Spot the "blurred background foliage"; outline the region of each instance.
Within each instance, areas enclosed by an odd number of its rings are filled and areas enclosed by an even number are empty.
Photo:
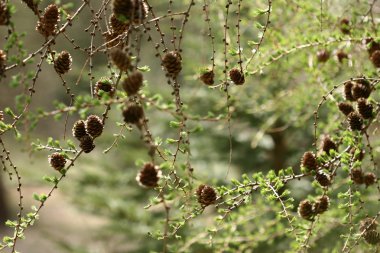
[[[293,167],[294,172],[299,173],[299,161],[304,152],[311,149],[314,139],[314,112],[324,96],[336,85],[360,75],[378,79],[378,72],[369,59],[364,39],[369,37],[378,38],[380,5],[375,1],[339,0],[309,1],[288,0],[264,1],[241,1],[240,40],[246,81],[243,86],[229,86],[231,121],[231,138],[228,130],[226,94],[222,86],[224,79],[224,21],[226,13],[226,1],[207,0],[215,49],[215,85],[211,87],[204,85],[199,78],[202,68],[211,67],[212,47],[203,10],[204,1],[197,1],[191,12],[184,33],[182,59],[183,70],[179,75],[184,112],[188,117],[187,127],[192,130],[190,136],[191,166],[194,170],[193,179],[187,176],[185,155],[180,155],[176,164],[177,173],[189,184],[184,188],[193,193],[198,184],[229,185],[231,179],[241,179],[241,175]],[[113,106],[103,134],[97,141],[95,151],[79,159],[59,190],[80,210],[101,217],[105,222],[97,227],[94,239],[100,247],[96,251],[91,244],[78,247],[59,237],[55,252],[160,252],[163,241],[158,239],[164,227],[165,215],[162,206],[157,205],[144,209],[157,195],[157,191],[141,188],[134,178],[144,162],[150,159],[138,128],[126,128],[117,124],[122,121],[120,106]],[[295,242],[292,233],[284,233],[288,223],[276,213],[281,211],[281,204],[269,202],[255,193],[249,203],[232,212],[229,218],[219,223],[215,220],[218,211],[210,207],[179,230],[180,239],[170,238],[168,252],[293,252]],[[47,143],[48,137],[64,142],[71,138],[71,127],[76,120],[92,114],[102,115],[104,108],[99,106],[77,109],[70,114],[65,128],[66,114],[57,114],[53,117],[41,116],[40,110],[47,112],[67,107],[70,100],[52,66],[44,62],[34,97],[25,124],[18,126],[23,136],[16,143],[12,132],[3,138],[12,143],[10,149],[15,156],[26,185],[43,185],[42,176],[60,174],[49,168],[47,157],[51,151],[35,149],[30,143]],[[145,84],[141,93],[145,101],[146,113],[152,133],[163,149],[173,150],[175,145],[166,140],[177,138],[177,132],[168,122],[178,119],[172,115],[174,105],[170,87],[151,43],[143,35],[140,66],[149,66],[149,71],[144,73]],[[337,198],[332,200],[332,209],[315,224],[317,233],[308,252],[338,252],[344,246],[340,236],[347,229],[338,222],[345,214]],[[37,62],[26,66],[22,72],[17,68],[8,72],[0,87],[0,108],[10,107],[18,113],[27,96],[25,92]],[[61,35],[54,44],[55,51],[68,50],[73,56],[73,68],[65,77],[77,100],[97,104],[90,95],[89,78],[85,70],[79,82],[75,85],[87,59],[86,53],[74,49],[72,44]],[[10,1],[16,10],[12,18],[16,31],[25,32],[21,49],[32,53],[42,45],[44,38],[34,31],[37,20],[26,6],[18,1]],[[319,110],[317,136],[329,135],[338,140],[336,129],[340,129],[343,117],[336,106],[343,98],[340,87]],[[229,68],[238,67],[237,22],[237,1],[233,1],[229,11],[227,37],[229,43],[227,52]],[[70,38],[75,38],[75,44],[85,47],[89,45],[89,33],[84,32],[92,17],[89,9],[85,9],[67,32]],[[181,189],[173,189],[165,195],[171,206],[173,223],[182,220],[189,210],[197,206],[194,196],[188,196],[191,204],[179,209],[183,205]],[[288,184],[296,203],[321,189],[311,183],[311,179],[301,179]],[[109,74],[106,55],[98,54],[93,59],[93,75],[96,80]],[[373,216],[378,210],[378,190],[374,187],[362,192],[369,200],[366,210]],[[80,6],[81,1],[41,1],[40,9],[54,2],[68,13],[72,13]],[[168,0],[151,1],[157,17],[168,12]],[[170,21],[169,17],[159,22],[169,45],[171,37]],[[174,13],[186,10],[190,1],[174,1],[170,10]],[[270,22],[258,51],[251,60],[266,24],[268,7],[270,10]],[[350,21],[351,34],[342,34],[340,22],[344,17]],[[318,62],[317,52],[327,50],[331,57],[325,62]],[[377,134],[373,134],[371,138],[375,156],[379,152]],[[354,252],[377,252],[363,244]],[[174,16],[174,25],[181,27],[183,16]],[[161,39],[152,27],[151,34],[155,43]],[[94,45],[104,44],[102,36],[95,36]],[[102,1],[89,1],[94,9],[98,9]],[[340,61],[336,55],[342,50],[348,57]],[[2,175],[7,188],[15,186]],[[115,139],[119,138],[115,147],[105,153]],[[331,196],[337,195],[341,188],[331,189]],[[24,56],[16,47],[9,51]],[[221,224],[222,229],[212,232],[216,224]],[[229,162],[230,138],[232,145],[232,156]],[[7,27],[1,27],[0,33],[7,34]],[[377,91],[372,95],[374,100],[379,96]],[[371,162],[366,158],[363,164]]]

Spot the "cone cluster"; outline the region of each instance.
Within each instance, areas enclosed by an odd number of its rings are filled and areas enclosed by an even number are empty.
[[[143,85],[143,76],[141,72],[139,71],[134,71],[123,81],[122,85],[125,91],[127,92],[128,96],[135,95]]]
[[[143,186],[150,188],[153,188],[158,186],[158,182],[160,178],[162,173],[160,169],[158,167],[151,163],[146,163],[138,174],[136,178],[136,179],[142,187]]]
[[[49,162],[51,166],[52,167],[57,170],[59,171],[63,169],[65,166],[66,162],[66,158],[60,153],[57,152],[52,154],[49,157]]]
[[[308,200],[305,200],[301,201],[298,207],[298,213],[300,217],[307,220],[312,221],[317,214],[321,214],[327,211],[330,203],[329,197],[326,195],[324,195],[320,197],[314,202],[312,202]]]
[[[80,120],[76,121],[74,125],[72,131],[74,137],[79,140],[80,144],[80,148],[86,153],[88,153],[92,151],[95,147],[94,143],[94,139],[101,135],[104,127],[102,121],[98,116],[94,115],[90,115],[87,119],[86,121]]]
[[[143,108],[139,105],[135,104],[129,104],[131,105],[127,105],[127,106],[123,111],[124,122],[128,124],[134,124],[139,125],[140,123],[140,122],[144,116],[144,112]]]
[[[119,48],[115,48],[111,50],[110,54],[112,61],[119,70],[123,71],[127,71],[132,68],[130,58],[127,53],[123,50]]]
[[[54,4],[52,4],[46,7],[43,15],[40,19],[37,24],[36,30],[44,36],[47,37],[54,35],[56,31],[59,19],[59,12],[58,7]]]
[[[182,69],[181,61],[181,57],[178,52],[172,51],[167,53],[166,53],[162,59],[162,64],[163,66],[166,70],[169,76],[173,77],[174,78],[177,76]]]
[[[380,243],[380,233],[378,232],[377,231],[378,222],[375,220],[371,218],[366,218],[360,222],[359,230],[363,233],[363,237],[367,243],[374,245]]]
[[[367,187],[376,183],[377,179],[376,175],[373,173],[369,172],[365,173],[360,169],[359,169],[356,168],[351,170],[351,178],[354,183],[358,185],[363,184],[367,185],[365,186]]]
[[[198,197],[198,202],[203,206],[207,206],[215,203],[217,196],[215,190],[211,187],[203,184],[199,186],[196,192],[196,194]]]
[[[209,86],[214,84],[214,77],[215,75],[213,71],[212,70],[208,70],[204,72],[203,72],[200,77],[200,79],[204,84],[209,85]]]
[[[244,84],[245,80],[244,75],[239,69],[235,68],[234,68],[229,71],[229,76],[232,82],[237,85],[240,85]]]
[[[66,73],[71,69],[72,61],[71,55],[66,51],[62,51],[55,60],[54,63],[54,67],[56,71],[58,74],[62,75]]]

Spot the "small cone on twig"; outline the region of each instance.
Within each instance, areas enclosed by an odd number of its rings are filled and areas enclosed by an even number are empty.
[[[244,76],[244,72],[243,74],[239,69],[235,68],[234,68],[230,70],[229,73],[230,78],[234,84],[239,85],[240,85],[244,84],[245,80]]]
[[[86,135],[87,135],[86,131],[85,122],[83,120],[79,120],[77,121],[76,121],[73,127],[72,132],[74,137],[79,140]]]
[[[51,4],[45,8],[44,14],[38,22],[37,25],[36,30],[40,33],[46,37],[53,36],[56,32],[57,27],[59,19],[59,12],[58,8],[55,4]]]
[[[92,136],[86,135],[82,137],[81,137],[80,141],[80,145],[79,145],[81,149],[82,149],[84,153],[89,153],[95,148],[95,144],[94,144]]]
[[[198,197],[198,201],[201,205],[206,206],[210,205],[215,203],[216,199],[217,196],[215,191],[212,187],[205,185],[200,185],[197,190],[196,193]]]
[[[123,50],[119,48],[113,48],[110,53],[110,54],[112,61],[116,66],[119,70],[123,71],[127,71],[132,68],[130,58],[127,53]]]
[[[207,70],[205,71],[201,74],[200,79],[203,83],[209,86],[214,84],[214,77],[215,75],[213,71],[211,70]]]
[[[313,152],[309,151],[307,152],[305,152],[301,160],[301,166],[311,171],[312,170],[316,170],[318,165],[317,162],[316,158]]]
[[[146,163],[138,174],[136,178],[137,182],[142,186],[148,187],[149,188],[153,188],[158,186],[158,182],[160,178],[162,173],[160,169],[158,167],[151,163]]]
[[[180,54],[174,51],[173,51],[166,53],[162,59],[162,64],[163,66],[166,70],[169,76],[173,77],[173,78],[177,77],[177,76],[182,69],[181,61],[181,57]]]
[[[51,166],[52,167],[57,170],[59,171],[63,169],[66,163],[66,158],[61,154],[57,152],[52,154],[49,157],[49,162]]]
[[[134,95],[139,91],[143,84],[143,76],[141,72],[139,71],[134,71],[133,73],[129,74],[129,76],[123,81],[122,85],[125,91],[127,92],[128,96]]]
[[[144,112],[143,108],[139,105],[135,104],[131,104],[127,106],[123,111],[124,122],[130,124],[134,124],[139,125],[144,116]]]
[[[58,56],[54,62],[54,67],[57,73],[61,75],[65,74],[66,73],[71,69],[72,61],[71,55],[66,51],[62,51]]]
[[[304,200],[302,201],[301,201],[298,207],[298,212],[299,216],[303,218],[304,219],[308,220],[312,220],[314,215],[313,207],[312,203],[308,200]]]
[[[93,138],[95,138],[101,135],[103,130],[103,125],[102,121],[98,116],[94,115],[91,115],[87,118],[86,123],[86,132]]]
[[[349,103],[345,102],[340,102],[338,105],[339,110],[344,114],[347,116],[352,112],[354,111],[354,110],[353,106]]]

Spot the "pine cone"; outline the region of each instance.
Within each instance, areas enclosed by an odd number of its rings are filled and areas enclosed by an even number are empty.
[[[207,206],[212,204],[215,203],[217,196],[215,191],[212,187],[205,185],[200,185],[197,190],[196,193],[198,197],[198,202],[203,206]]]
[[[344,95],[345,99],[351,101],[355,101],[355,100],[352,95],[352,88],[354,85],[355,84],[351,81],[349,81],[344,84]]]
[[[121,40],[120,39],[116,39],[118,36],[118,34],[108,31],[106,32],[104,32],[103,35],[105,38],[107,44],[107,48],[120,47],[120,49],[121,49],[123,45]]]
[[[91,115],[87,118],[86,123],[86,130],[89,135],[93,138],[95,138],[101,135],[103,130],[103,125],[102,120],[97,116],[95,115]]]
[[[203,72],[200,77],[201,80],[204,84],[209,85],[213,85],[214,83],[214,77],[215,75],[213,71],[212,70],[208,70],[204,72]]]
[[[380,233],[376,232],[378,231],[372,230],[368,230],[370,231],[365,232],[363,236],[366,242],[372,245],[376,245],[376,244],[380,243]]]
[[[322,51],[318,51],[317,54],[317,58],[318,62],[323,62],[321,63],[327,62],[327,61],[330,57],[330,52],[326,50],[320,50]]]
[[[55,4],[51,4],[45,8],[44,14],[43,16],[38,23],[36,28],[38,32],[39,32],[46,37],[48,37],[55,34],[57,27],[59,19],[59,12],[58,8]]]
[[[327,173],[322,172],[318,172],[315,177],[315,179],[322,187],[326,187],[330,185],[331,183],[329,175],[325,174]]]
[[[8,25],[11,15],[6,2],[5,1],[1,1],[3,2],[0,2],[0,25]]]
[[[340,21],[340,30],[341,30],[343,34],[350,34],[350,21],[348,19],[344,18]]]
[[[362,232],[372,230],[376,230],[378,225],[378,222],[375,220],[371,218],[366,218],[362,220],[361,220],[359,229],[361,233]]]
[[[354,110],[353,106],[349,103],[345,102],[340,102],[338,105],[340,111],[347,116],[348,115],[352,112],[354,111]]]
[[[36,1],[36,4],[34,0],[22,0],[22,2],[24,2],[37,16],[38,14],[38,4],[37,4],[38,2]]]
[[[124,122],[130,124],[134,124],[138,125],[140,122],[140,121],[144,116],[144,112],[142,107],[138,105],[134,104],[130,104],[132,105],[127,106],[127,108],[123,110],[123,112]]]
[[[229,76],[233,83],[237,85],[241,85],[244,84],[245,80],[244,75],[239,69],[235,68],[234,68],[229,71]]]
[[[161,176],[161,172],[158,167],[151,163],[146,163],[143,167],[142,169],[137,176],[136,179],[142,187],[143,186],[150,188],[153,188],[158,186],[158,182]]]
[[[80,120],[76,121],[73,127],[72,132],[73,136],[77,139],[79,140],[86,135],[87,135],[85,126],[85,122],[83,120]]]
[[[66,162],[66,158],[61,154],[57,152],[52,154],[49,157],[49,162],[51,166],[52,167],[57,170],[59,171],[65,167]]]
[[[337,58],[340,63],[342,63],[344,59],[348,59],[348,54],[341,50],[339,50],[336,54]]]
[[[98,97],[100,97],[99,91],[102,90],[100,91],[106,92],[110,92],[111,97],[112,96],[114,92],[114,87],[112,85],[112,81],[110,79],[106,78],[102,78],[96,83],[95,87],[94,92],[97,96]]]
[[[321,144],[321,147],[324,152],[328,155],[330,154],[330,150],[332,150],[337,151],[337,147],[335,143],[327,136],[323,139],[323,140]]]
[[[367,186],[365,187],[367,187],[376,183],[377,179],[376,175],[373,173],[366,173],[364,176],[363,180],[365,185]]]
[[[372,91],[370,84],[366,79],[362,79],[357,81],[356,81],[353,87],[352,88],[352,97],[356,100],[358,100],[360,98],[368,98],[370,95]]]
[[[7,56],[5,52],[2,50],[0,50],[0,76],[3,76],[5,71],[6,65]]]
[[[371,61],[376,68],[380,68],[380,50],[376,50],[370,57]]]
[[[305,152],[301,160],[301,166],[309,170],[316,170],[318,165],[314,153],[310,151],[306,152]]]
[[[139,71],[135,71],[132,73],[125,79],[124,80],[122,85],[125,91],[127,92],[128,96],[131,96],[136,94],[139,90],[143,84],[143,76],[141,72]]]
[[[371,38],[367,40],[366,41],[368,54],[371,56],[375,51],[380,50],[380,43],[379,43],[375,41]]]
[[[307,220],[312,220],[314,215],[313,206],[309,200],[305,200],[301,201],[298,207],[298,212],[299,216]]]
[[[114,13],[110,16],[110,20],[109,22],[112,29],[113,34],[119,35],[122,34],[128,30],[129,26],[130,25],[126,22],[123,22],[118,19],[117,18]]]
[[[324,195],[318,199],[314,204],[313,207],[314,213],[319,214],[323,213],[328,210],[328,209],[330,202],[329,197],[326,195]]]
[[[61,75],[66,73],[71,69],[72,61],[71,55],[66,51],[62,51],[58,56],[55,61],[54,63],[54,67],[57,73]]]
[[[181,57],[179,53],[172,51],[170,52],[165,54],[162,60],[162,64],[163,66],[166,70],[169,76],[173,77],[174,78],[177,76],[182,69],[181,62]]]
[[[132,0],[114,0],[113,3],[113,12],[118,19],[122,21],[128,21],[133,14],[134,5],[134,1]]]
[[[86,153],[90,153],[95,147],[92,137],[88,135],[86,135],[80,138],[80,143],[79,147]]]
[[[358,130],[359,132],[362,128],[362,126],[363,122],[361,116],[356,112],[351,112],[348,116],[348,121],[351,132],[352,131]]]
[[[351,170],[351,178],[354,183],[360,185],[358,184],[363,184],[364,182],[364,177],[363,173],[361,169],[356,169],[356,168]]]
[[[111,50],[110,55],[113,62],[121,71],[128,71],[131,67],[131,62],[130,58],[126,52],[119,48],[115,48]]]
[[[365,119],[367,119],[372,118],[373,114],[373,108],[372,104],[369,104],[366,99],[362,98],[359,98],[357,102],[357,106],[359,114]]]

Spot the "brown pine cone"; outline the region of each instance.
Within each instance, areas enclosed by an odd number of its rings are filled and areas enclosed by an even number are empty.
[[[350,34],[350,22],[347,18],[343,18],[340,22],[340,30],[341,30],[343,34]]]
[[[355,84],[351,81],[347,81],[344,85],[344,95],[345,99],[351,101],[355,101],[355,100],[352,95],[352,89],[354,85]]]
[[[313,207],[314,213],[319,214],[324,213],[328,209],[330,202],[329,197],[327,195],[323,195],[323,196],[318,198],[318,200],[314,203]]]
[[[94,92],[97,96],[99,99],[100,95],[99,92],[100,90],[104,92],[109,92],[112,97],[115,89],[112,85],[112,81],[109,79],[104,77],[97,81],[97,83],[95,85]]]
[[[140,122],[144,116],[144,112],[143,108],[139,105],[135,104],[130,104],[132,105],[127,106],[123,111],[124,122],[130,124],[134,124],[139,125],[140,123]]]
[[[376,232],[378,231],[372,230],[368,230],[370,231],[365,232],[363,236],[366,242],[372,245],[376,245],[376,244],[380,243],[380,233]]]
[[[196,193],[198,197],[198,202],[203,206],[207,206],[215,203],[217,196],[215,191],[212,187],[205,185],[200,185],[197,190]]]
[[[347,117],[349,125],[351,131],[356,131],[356,130],[360,131],[362,128],[363,121],[359,113],[355,112],[351,112]]]
[[[111,58],[113,62],[119,69],[120,70],[125,72],[132,68],[130,58],[126,52],[119,48],[113,48],[110,53]]]
[[[180,54],[174,51],[172,51],[165,54],[162,60],[162,64],[163,66],[166,70],[169,76],[173,77],[171,78],[176,78],[179,73],[182,69],[181,62],[181,58]]]
[[[54,67],[57,73],[61,75],[66,73],[71,69],[72,61],[71,55],[66,51],[62,51],[58,56],[55,61],[54,63]]]
[[[42,18],[38,21],[37,28],[36,26],[37,31],[46,37],[48,37],[55,34],[59,20],[59,12],[58,8],[55,4],[51,4],[45,8],[44,14]]]
[[[6,2],[5,1],[1,1],[0,4],[0,25],[8,25],[11,15]]]
[[[371,230],[375,230],[377,229],[378,223],[377,221],[371,218],[366,218],[360,221],[360,226],[359,228],[360,232],[368,231]]]
[[[316,158],[313,152],[309,151],[307,152],[305,152],[301,160],[301,166],[305,168],[310,171],[312,170],[316,170],[318,165],[317,162]]]
[[[244,75],[239,69],[235,68],[234,68],[229,71],[229,76],[233,83],[237,85],[241,85],[244,84],[245,80]]]
[[[335,143],[336,142],[333,142],[327,135],[323,140],[321,144],[321,149],[328,155],[330,154],[330,150],[332,150],[337,151],[337,147]]]
[[[340,102],[338,105],[340,111],[347,116],[348,115],[352,112],[354,111],[354,110],[353,106],[349,103],[345,102]]]
[[[85,126],[85,122],[83,120],[80,120],[76,121],[73,127],[72,132],[73,136],[77,139],[80,140],[83,136],[87,135]]]
[[[376,183],[377,179],[376,175],[373,173],[366,173],[363,178],[364,183],[366,186],[367,187]]]
[[[373,108],[372,104],[369,104],[365,98],[359,98],[357,102],[357,106],[359,114],[365,119],[368,119],[373,117]]]
[[[86,132],[93,138],[95,138],[101,135],[103,130],[103,125],[102,121],[98,116],[94,115],[91,115],[87,118],[86,123]]]
[[[318,51],[317,54],[317,58],[318,62],[323,62],[321,63],[327,62],[327,61],[330,57],[330,52],[326,50],[320,50],[322,51]]]
[[[0,76],[4,75],[5,70],[6,66],[7,55],[6,54],[3,50],[0,50]]]
[[[22,2],[24,2],[37,16],[38,14],[38,2],[33,0],[22,0]]]
[[[49,157],[49,162],[51,166],[52,167],[57,170],[59,171],[63,169],[65,166],[66,162],[66,158],[61,154],[57,152],[52,154]]]
[[[117,46],[118,47],[121,49],[123,45],[121,40],[120,39],[116,39],[118,36],[119,35],[110,31],[106,31],[108,32],[104,32],[103,35],[107,44],[106,43],[107,48],[112,48]]]
[[[355,168],[351,170],[351,178],[354,183],[360,185],[358,184],[363,184],[364,182],[364,177],[363,173],[361,169],[360,169]]]
[[[361,80],[357,80],[352,88],[352,97],[356,100],[358,100],[360,98],[368,98],[370,95],[372,91],[369,81],[365,79],[359,79]]]
[[[123,81],[122,85],[125,91],[127,92],[128,96],[131,96],[137,94],[137,93],[142,86],[143,84],[143,76],[141,72],[139,71],[134,71],[133,73],[129,74],[129,76]]]
[[[322,187],[326,187],[330,185],[331,183],[329,175],[325,174],[327,173],[322,172],[318,172],[315,177],[315,179]]]
[[[122,34],[128,30],[129,26],[130,25],[126,22],[123,22],[118,19],[117,18],[114,13],[110,17],[110,18],[109,22],[112,29],[113,34],[119,35]]]
[[[380,50],[380,43],[375,41],[371,38],[365,41],[367,45],[367,50],[370,57],[375,51]]]
[[[209,85],[209,86],[214,84],[214,77],[215,75],[213,71],[212,70],[208,70],[204,72],[203,72],[200,77],[200,79],[204,84]]]
[[[371,61],[376,68],[380,68],[380,50],[376,50],[375,53],[374,51],[370,57]]]
[[[304,200],[302,201],[301,201],[298,207],[298,212],[299,216],[303,218],[304,219],[308,220],[312,220],[314,215],[313,207],[312,203],[308,200]]]
[[[344,59],[348,59],[348,54],[341,50],[339,50],[336,54],[337,58],[340,63],[342,63]]]
[[[95,147],[95,145],[91,136],[87,135],[84,136],[80,138],[80,143],[79,147],[86,153],[90,153]]]
[[[153,188],[158,186],[158,182],[161,176],[161,171],[158,167],[151,163],[146,163],[138,174],[136,178],[136,179],[141,186],[144,186],[149,188]]]

